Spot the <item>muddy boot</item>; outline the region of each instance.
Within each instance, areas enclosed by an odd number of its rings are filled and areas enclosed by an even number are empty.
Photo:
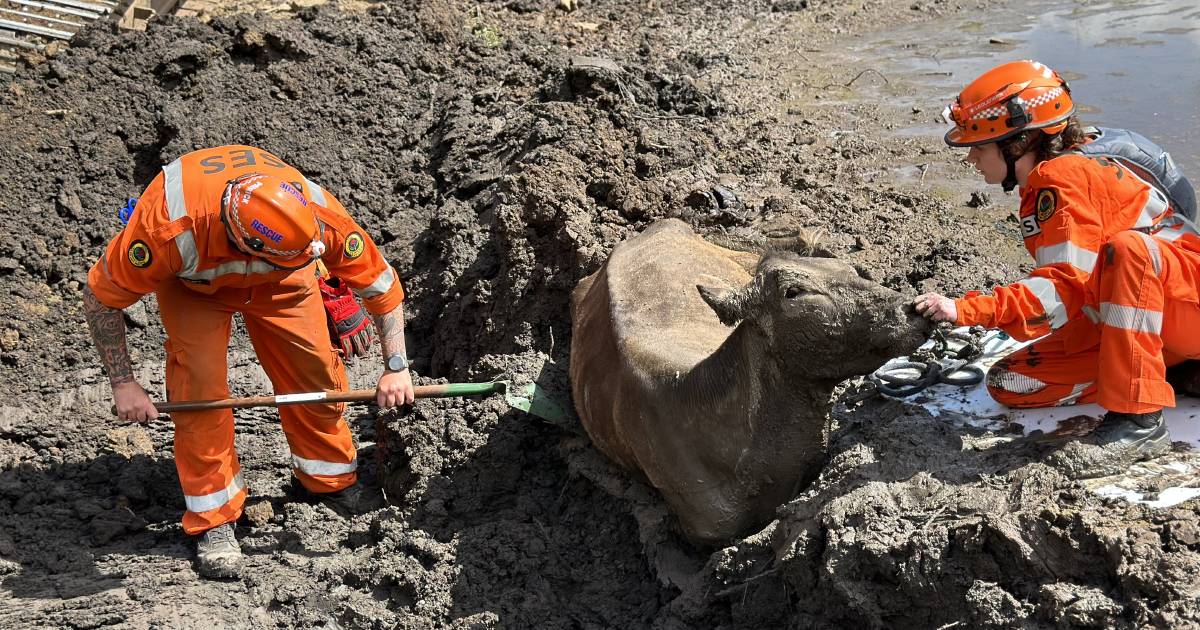
[[[382,508],[384,504],[383,498],[379,492],[367,489],[359,482],[351,486],[336,492],[319,494],[319,500],[344,517],[349,517],[359,515]]]
[[[1086,479],[1114,475],[1125,472],[1131,464],[1164,454],[1170,448],[1170,438],[1161,410],[1144,414],[1107,413],[1101,425],[1091,433],[1076,441],[1070,443],[1049,457],[1047,463],[1072,479]]]
[[[235,578],[239,576],[243,557],[240,547],[235,537],[233,523],[227,523],[206,531],[199,538],[197,545],[197,569],[200,575],[209,578]]]

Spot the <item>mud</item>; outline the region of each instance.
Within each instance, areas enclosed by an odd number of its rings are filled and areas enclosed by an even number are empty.
[[[273,411],[238,413],[238,450],[254,498],[239,532],[251,566],[240,581],[204,582],[191,567],[166,420],[135,427],[115,423],[78,304],[86,270],[119,225],[115,212],[169,160],[198,146],[237,142],[267,147],[334,192],[373,234],[406,282],[411,354],[421,378],[466,381],[502,376],[563,392],[570,337],[568,294],[578,279],[596,270],[614,244],[658,218],[676,216],[717,240],[753,242],[805,228],[824,228],[829,247],[893,290],[960,292],[1019,277],[1022,258],[1007,200],[887,175],[900,167],[971,181],[937,137],[897,136],[887,130],[931,123],[940,102],[919,109],[855,96],[860,66],[822,63],[848,39],[881,27],[988,8],[988,2],[874,0],[870,2],[458,2],[443,0],[317,6],[282,14],[163,20],[136,34],[97,24],[52,58],[28,60],[0,98],[0,218],[0,285],[7,302],[0,343],[4,380],[0,432],[0,624],[9,627],[777,627],[906,626],[1079,627],[1195,624],[1198,529],[1193,504],[1156,512],[1098,500],[1040,465],[1041,453],[955,432],[944,422],[873,401],[835,415],[829,460],[820,478],[760,533],[722,548],[700,549],[679,540],[663,504],[649,489],[617,472],[577,433],[509,409],[499,399],[420,402],[408,415],[352,412],[367,483],[384,487],[392,506],[351,520],[288,495],[286,446]],[[162,395],[162,335],[153,298],[128,312],[130,345],[141,384]],[[235,395],[262,394],[268,386],[242,330],[234,331],[229,378]],[[374,367],[353,365],[354,385],[373,386]]]

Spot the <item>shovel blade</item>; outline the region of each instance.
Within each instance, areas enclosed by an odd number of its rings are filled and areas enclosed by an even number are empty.
[[[558,426],[566,428],[571,428],[573,424],[573,415],[564,410],[562,406],[535,385],[531,383],[523,386],[515,386],[508,384],[505,388],[505,398],[509,406],[524,411]]]

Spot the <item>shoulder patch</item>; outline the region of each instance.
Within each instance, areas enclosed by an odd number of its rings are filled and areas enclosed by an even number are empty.
[[[352,259],[358,258],[365,251],[365,241],[362,235],[357,232],[352,232],[346,239],[344,245],[344,253],[347,258]]]
[[[1037,195],[1035,209],[1038,222],[1045,222],[1053,215],[1057,208],[1057,193],[1055,189],[1051,188],[1042,188]]]
[[[130,246],[127,253],[127,257],[132,265],[138,268],[146,268],[151,264],[153,259],[151,250],[145,242],[141,240],[136,240]]]

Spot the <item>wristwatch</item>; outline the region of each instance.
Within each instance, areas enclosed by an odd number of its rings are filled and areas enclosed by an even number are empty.
[[[399,354],[386,357],[386,367],[388,371],[399,372],[408,369],[409,365],[408,359],[402,354]]]

